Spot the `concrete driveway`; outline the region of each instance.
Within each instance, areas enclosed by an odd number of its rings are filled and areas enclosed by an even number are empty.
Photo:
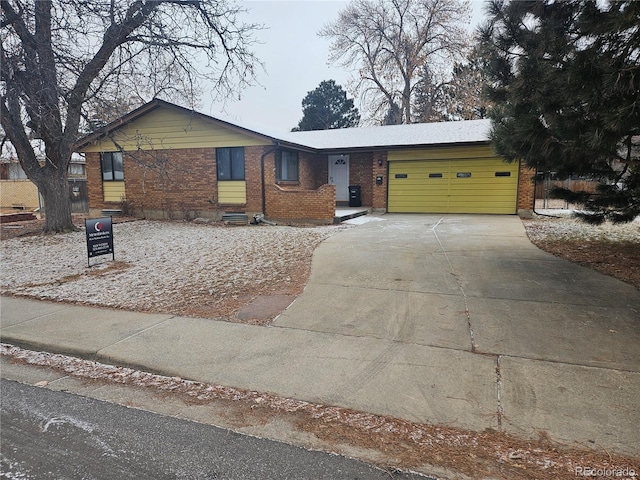
[[[426,215],[384,215],[380,221],[371,222],[329,238],[315,252],[311,278],[303,294],[274,322],[276,327],[386,340],[391,346],[376,353],[342,386],[355,394],[359,389],[382,388],[381,382],[394,382],[383,365],[413,361],[399,356],[410,346],[436,347],[420,350],[431,358],[423,365],[436,367],[434,371],[413,370],[414,379],[402,383],[420,385],[415,392],[402,392],[397,395],[415,395],[417,403],[428,397],[436,420],[474,426],[475,421],[459,415],[454,419],[441,412],[461,412],[467,402],[476,416],[495,416],[495,426],[514,433],[532,435],[545,429],[557,439],[614,444],[618,450],[638,453],[640,414],[637,409],[640,381],[640,292],[630,285],[547,254],[530,243],[520,219],[514,216]],[[432,376],[433,391],[424,390],[425,380],[421,375]],[[458,385],[456,394],[446,388],[448,382]],[[445,410],[459,401],[461,407]],[[635,427],[623,427],[627,420]]]

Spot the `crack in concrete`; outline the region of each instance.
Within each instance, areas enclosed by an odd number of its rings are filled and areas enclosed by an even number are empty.
[[[444,221],[444,216],[438,220],[438,222],[430,228],[431,229],[446,260],[449,266],[451,274],[455,279],[464,301],[465,313],[467,320],[467,325],[469,333],[471,346],[471,352],[476,353],[476,347],[474,333],[469,310],[468,298],[458,274],[455,272],[449,256],[442,243],[436,231],[437,227]]]
[[[107,345],[95,351],[95,355],[96,359],[102,356],[101,352],[102,352],[106,349],[108,349],[139,335],[150,330],[158,327],[173,319],[178,317],[174,315],[165,319],[153,324],[146,327],[136,332],[126,336],[115,342],[109,345]]]
[[[504,410],[502,404],[501,395],[502,391],[501,364],[501,355],[496,356],[496,386],[497,408],[497,422],[498,430],[501,431],[502,429],[502,421],[504,414]]]

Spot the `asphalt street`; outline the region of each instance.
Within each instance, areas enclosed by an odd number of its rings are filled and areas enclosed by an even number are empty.
[[[1,420],[2,432],[0,477],[27,479],[222,479],[332,479],[425,479],[421,476],[384,471],[368,464],[341,456],[312,451],[277,442],[243,435],[219,428],[135,409],[63,392],[54,391],[2,379],[1,392]]]

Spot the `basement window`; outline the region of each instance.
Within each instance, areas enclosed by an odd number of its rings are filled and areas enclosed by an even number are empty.
[[[441,173],[430,173],[429,176],[429,178],[443,178],[443,174]]]
[[[456,175],[457,178],[471,178],[472,174],[471,172],[458,172]]]
[[[509,171],[502,171],[500,172],[495,172],[495,177],[509,177],[511,176],[511,172]]]

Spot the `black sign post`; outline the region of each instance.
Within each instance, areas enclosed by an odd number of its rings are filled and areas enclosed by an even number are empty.
[[[90,258],[101,255],[112,254],[114,261],[115,257],[113,242],[112,217],[103,217],[105,218],[89,219],[85,220],[88,260],[88,265],[90,268]]]

